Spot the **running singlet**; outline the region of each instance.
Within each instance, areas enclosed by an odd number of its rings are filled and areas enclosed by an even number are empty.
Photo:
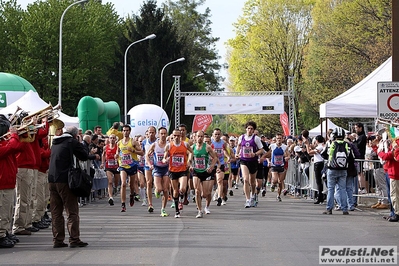
[[[235,162],[231,162],[230,165],[231,165],[231,169],[238,169],[239,167],[238,163],[236,160]],[[233,154],[237,153],[236,152],[236,147],[231,148],[233,149]]]
[[[242,135],[241,140],[241,144],[240,159],[244,161],[256,161],[258,160],[258,156],[252,157],[251,156],[252,153],[256,153],[258,151],[258,147],[256,143],[255,142],[255,134],[253,134],[250,140],[246,140],[245,137],[245,135]]]
[[[194,162],[194,170],[197,172],[201,173],[206,172],[206,170],[208,167],[209,159],[209,155],[207,151],[206,150],[206,145],[207,144],[203,143],[201,148],[202,149],[198,150],[195,143],[193,146]]]
[[[186,144],[182,141],[177,147],[172,141],[170,144],[169,152],[170,156],[169,161],[169,168],[170,172],[182,172],[187,170],[187,149]]]
[[[168,162],[164,163],[162,161],[164,157],[164,151],[165,149],[160,147],[158,142],[155,142],[155,145],[153,154],[152,159],[153,159],[154,167],[166,167],[168,166]]]
[[[118,162],[119,161],[120,168],[121,167],[128,169],[138,164],[138,158],[136,153],[128,151],[127,149],[130,148],[134,150],[134,148],[132,142],[132,138],[131,140],[130,138],[127,144],[123,144],[122,140],[118,142],[118,146],[120,151]]]
[[[278,146],[274,143],[270,145],[271,151],[272,149],[271,158],[271,165],[274,166],[284,166],[285,164],[284,154],[287,147],[285,144],[280,145],[282,146]]]
[[[114,169],[118,168],[118,163],[114,156],[116,156],[115,155],[117,151],[117,145],[114,145],[114,148],[110,148],[110,145],[108,145],[106,146],[105,157],[105,168],[108,169]]]
[[[225,142],[222,140],[221,140],[218,142],[212,140],[212,145],[211,145],[213,149],[217,155],[221,165],[224,165],[224,157],[223,146]]]
[[[149,141],[151,140],[147,138],[148,139],[144,139],[142,143],[142,149],[145,153],[145,155],[146,155],[148,151],[150,148],[150,147],[156,140],[153,142]],[[150,156],[151,163],[154,164],[153,159],[153,158],[154,157]],[[150,165],[149,163],[145,161],[145,166],[149,167]],[[144,156],[143,155],[144,159],[144,161],[146,157]]]

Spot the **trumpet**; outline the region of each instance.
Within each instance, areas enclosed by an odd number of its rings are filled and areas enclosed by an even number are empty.
[[[17,123],[19,114],[17,113],[23,109],[21,108],[18,106],[17,105],[17,109],[12,116],[11,116],[7,119],[9,120],[11,125],[15,125]]]
[[[47,118],[47,121],[50,122],[59,117],[59,116],[58,112],[61,108],[60,104],[53,108],[51,104],[49,104],[49,105],[41,110],[38,111],[23,118],[22,120],[22,124],[26,124],[28,120],[30,120],[36,117],[36,121],[37,119],[38,121],[44,118]]]
[[[377,118],[376,121],[376,125],[379,124],[383,124],[389,126],[399,126],[399,121],[396,120],[398,119],[393,120],[389,120],[384,118]]]
[[[12,128],[16,130],[21,142],[33,142],[35,138],[35,134],[36,134],[38,129],[46,127],[44,123],[42,124],[33,125],[32,122],[34,120],[30,120],[32,121],[28,124],[20,126],[12,126]],[[12,133],[13,132],[8,132],[1,136],[0,137],[1,140],[6,140],[6,141],[10,140]],[[28,133],[28,135],[27,137],[23,137],[21,136],[25,134]]]

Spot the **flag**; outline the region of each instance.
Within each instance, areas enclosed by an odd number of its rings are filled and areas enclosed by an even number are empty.
[[[283,129],[284,135],[286,136],[290,135],[289,122],[288,116],[286,112],[282,113],[284,114],[280,114],[280,122]]]
[[[193,122],[192,128],[192,132],[198,131],[199,130],[206,131],[206,130],[209,126],[212,123],[213,119],[212,115],[195,115]]]

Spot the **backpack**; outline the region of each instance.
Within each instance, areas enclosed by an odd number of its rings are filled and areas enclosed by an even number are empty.
[[[339,141],[335,141],[331,147],[330,150],[328,163],[328,167],[329,169],[340,170],[344,170],[348,169],[349,161],[349,147],[347,143],[343,141],[337,142]]]

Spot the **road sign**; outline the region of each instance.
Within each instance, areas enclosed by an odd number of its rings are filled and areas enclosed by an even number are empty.
[[[378,117],[386,119],[394,119],[399,117],[399,82],[378,82],[377,85],[378,90],[377,97],[377,103]]]

